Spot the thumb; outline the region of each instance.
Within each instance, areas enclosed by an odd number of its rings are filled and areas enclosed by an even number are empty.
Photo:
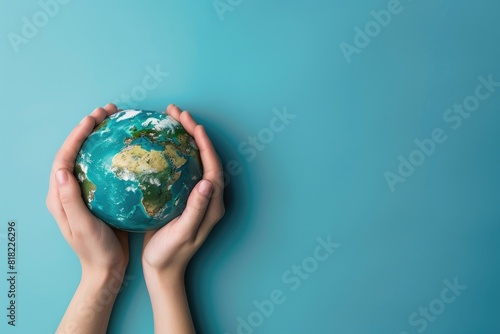
[[[56,179],[58,186],[59,194],[59,198],[69,223],[71,227],[77,219],[87,218],[91,215],[83,201],[80,188],[74,176],[68,171],[64,169],[59,169],[56,173]]]
[[[209,180],[203,179],[196,186],[191,193],[188,199],[186,207],[183,212],[179,219],[179,224],[185,226],[185,228],[195,235],[199,226],[201,221],[202,221],[208,206],[213,187],[212,183]]]

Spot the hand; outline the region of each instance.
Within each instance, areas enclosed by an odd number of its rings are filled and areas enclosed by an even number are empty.
[[[57,333],[105,333],[108,325],[109,319],[114,302],[120,288],[128,261],[128,237],[126,232],[114,230],[97,218],[88,210],[83,201],[79,184],[73,175],[74,171],[75,160],[83,142],[93,130],[95,126],[117,110],[116,106],[111,103],[102,108],[98,108],[80,122],[70,134],[56,155],[51,172],[49,189],[46,201],[47,206],[57,222],[64,237],[76,253],[82,266],[82,277],[79,285],[58,328]]]
[[[181,122],[183,126],[194,138],[199,148],[203,167],[203,178],[193,189],[188,199],[186,207],[182,214],[157,231],[145,233],[142,258],[145,281],[150,295],[153,312],[155,333],[160,334],[166,333],[189,334],[195,333],[185,292],[184,281],[185,270],[191,258],[202,244],[214,226],[224,216],[223,191],[223,179],[220,161],[203,127],[197,124],[186,110],[182,112],[174,105],[169,105],[166,112],[176,120]]]
[[[73,174],[76,157],[83,142],[93,130],[96,125],[117,111],[116,105],[109,104],[102,108],[97,108],[90,115],[85,117],[72,131],[56,155],[51,172],[49,189],[46,201],[47,207],[57,222],[64,237],[76,253],[81,263],[83,273],[90,276],[108,273],[112,270],[118,271],[118,275],[123,275],[128,262],[129,255],[128,250],[128,237],[126,232],[114,230],[93,215],[87,208],[83,201],[79,185]]]
[[[169,105],[166,113],[182,124],[186,131],[194,137],[200,152],[203,168],[203,178],[195,187],[190,194],[186,207],[181,216],[177,217],[159,230],[145,233],[143,249],[143,267],[146,279],[154,273],[163,276],[164,273],[172,277],[182,279],[187,265],[191,258],[203,243],[214,226],[222,217],[225,211],[223,201],[223,180],[221,164],[212,144],[203,127],[195,122],[187,110],[182,112],[176,105]]]

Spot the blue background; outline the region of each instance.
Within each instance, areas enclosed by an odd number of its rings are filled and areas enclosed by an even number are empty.
[[[60,233],[44,204],[52,158],[71,129],[96,106],[119,100],[119,107],[126,107],[121,95],[135,93],[135,107],[162,111],[169,102],[191,111],[207,128],[225,164],[236,159],[243,172],[231,176],[226,189],[227,213],[190,265],[187,281],[193,316],[200,333],[237,333],[238,317],[246,319],[257,309],[252,302],[270,298],[271,290],[280,289],[287,298],[255,327],[254,333],[454,333],[498,333],[500,228],[499,192],[500,86],[455,131],[443,118],[446,110],[475,92],[479,75],[500,82],[499,1],[401,0],[400,12],[348,61],[339,47],[343,42],[354,45],[356,25],[362,29],[374,18],[369,12],[385,9],[390,1],[262,1],[232,1],[229,10],[219,15],[211,1],[69,1],[44,23],[42,14],[36,17],[43,26],[15,50],[10,32],[21,35],[25,16],[30,22],[43,7],[35,0],[16,2],[0,0],[0,92],[1,100],[0,227],[0,310],[7,308],[5,236],[8,219],[18,221],[18,326],[11,328],[1,310],[0,333],[53,333],[81,277],[78,260]],[[140,266],[141,237],[134,235],[127,280],[112,313],[109,333],[153,333],[151,309]],[[407,159],[418,148],[413,140],[430,138],[434,128],[442,128],[447,137],[403,183],[397,183],[393,192],[383,173],[397,173],[400,155]],[[319,238],[329,238],[341,246],[308,275],[294,292],[282,277],[292,266],[310,262]],[[455,281],[468,287],[425,326],[410,323],[409,317],[421,307],[438,306],[444,280]],[[237,148],[253,136],[265,136],[274,116],[273,109],[295,115],[281,132],[276,132],[252,161]],[[170,73],[157,82],[156,89],[140,90],[149,67]]]

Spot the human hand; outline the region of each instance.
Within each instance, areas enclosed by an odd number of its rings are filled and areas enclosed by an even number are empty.
[[[80,261],[82,269],[82,275],[80,283],[57,330],[57,333],[105,333],[113,305],[121,285],[129,257],[128,248],[128,236],[126,232],[114,230],[92,214],[87,208],[83,201],[79,184],[73,174],[77,155],[82,144],[98,123],[117,111],[116,105],[109,104],[102,108],[97,108],[80,122],[70,134],[56,155],[51,172],[49,189],[46,201],[47,206],[57,222],[64,237],[76,253]]]
[[[221,164],[212,144],[203,127],[197,124],[187,111],[182,111],[176,106],[171,104],[167,108],[167,114],[181,123],[188,133],[194,137],[200,152],[203,168],[203,179],[195,186],[190,195],[185,209],[182,214],[157,231],[146,232],[144,238],[142,263],[147,282],[151,276],[168,276],[172,278],[182,279],[186,268],[191,258],[203,243],[214,226],[222,217],[225,211],[223,201],[223,180]]]
[[[49,189],[46,201],[47,207],[57,222],[64,237],[76,253],[81,263],[83,276],[95,276],[99,274],[109,274],[112,270],[122,276],[126,268],[129,256],[128,247],[128,236],[126,232],[113,229],[92,214],[83,202],[79,185],[74,175],[75,160],[82,144],[94,128],[98,124],[107,117],[118,111],[114,104],[109,104],[102,108],[96,108],[90,115],[85,117],[74,129],[70,134],[56,155],[51,172]]]
[[[182,112],[174,105],[168,105],[167,113],[182,124],[186,131],[194,137],[200,152],[203,168],[203,179],[194,187],[188,199],[186,207],[182,214],[157,231],[146,232],[144,236],[143,253],[142,261],[145,280],[150,295],[154,318],[155,333],[160,334],[167,333],[190,334],[195,333],[184,288],[184,273],[189,261],[205,240],[214,226],[224,216],[223,191],[223,179],[220,161],[203,127],[197,124],[186,110]]]

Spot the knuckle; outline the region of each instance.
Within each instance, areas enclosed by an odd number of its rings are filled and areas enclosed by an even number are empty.
[[[216,223],[222,219],[225,214],[225,208],[223,204],[218,208],[218,209],[215,216],[216,222]]]
[[[221,219],[224,216],[225,212],[225,206],[223,202],[221,200],[219,207],[218,212],[220,216]]]
[[[77,238],[85,238],[85,237],[93,239],[97,239],[101,240],[102,235],[99,234],[99,231],[95,226],[91,220],[86,219],[82,219],[81,221],[80,219],[78,224],[70,224],[71,232],[72,230],[72,235]]]
[[[196,216],[200,213],[201,209],[197,202],[192,204],[186,207],[187,214],[191,217]]]
[[[191,245],[195,242],[196,236],[194,232],[193,234],[193,231],[186,229],[181,233],[179,238],[181,243],[183,246],[187,246]]]
[[[193,201],[189,207],[194,213],[199,213],[204,210],[207,205],[208,201],[208,199],[204,196],[203,196],[199,195],[201,196],[196,196]]]
[[[218,173],[214,176],[214,180],[212,181],[214,185],[221,189],[225,188],[224,187],[224,181],[223,172],[221,171],[222,172]]]
[[[76,239],[82,238],[86,236],[89,236],[89,232],[88,234],[85,230],[78,226],[72,226],[71,229],[72,234]]]
[[[47,195],[45,202],[46,206],[50,213],[51,212],[52,214],[53,210],[53,206],[51,198],[48,196]]]
[[[67,205],[72,203],[72,198],[71,194],[65,191],[61,191],[59,194],[59,196],[60,200],[63,205]]]

